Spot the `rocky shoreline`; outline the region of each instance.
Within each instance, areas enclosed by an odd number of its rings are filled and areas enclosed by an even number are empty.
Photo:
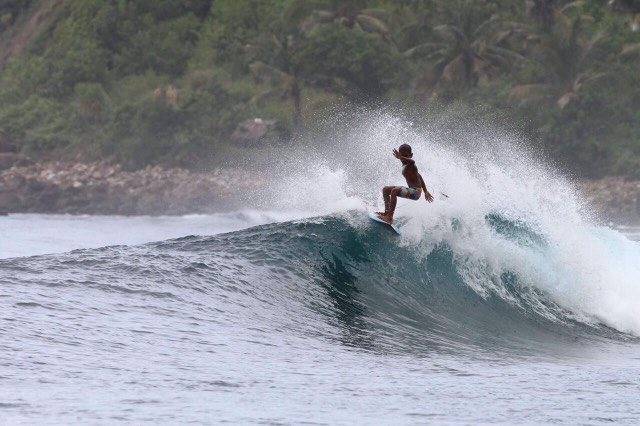
[[[16,158],[12,165],[0,170],[0,214],[17,213],[115,214],[120,215],[174,215],[194,213],[210,213],[231,210],[242,206],[236,194],[246,193],[256,187],[255,176],[248,180],[243,172],[231,169],[220,169],[208,172],[195,172],[178,168],[149,167],[135,171],[124,171],[121,166],[102,162],[87,163],[57,162],[34,163],[24,157]],[[640,224],[640,182],[611,177],[598,180],[582,181],[578,185],[590,205],[594,207],[602,219],[620,224]]]
[[[234,195],[249,186],[238,171],[221,169],[208,172],[194,172],[177,168],[149,167],[136,171],[126,171],[119,166],[104,162],[86,163],[50,162],[25,165],[15,165],[0,172],[0,213],[66,213],[70,214],[173,215],[193,213],[209,213],[233,209],[239,204]]]
[[[608,177],[602,179],[582,181],[578,185],[578,187],[584,195],[589,205],[593,207],[601,220],[622,225],[636,225],[640,224],[640,180],[630,180],[619,177]]]

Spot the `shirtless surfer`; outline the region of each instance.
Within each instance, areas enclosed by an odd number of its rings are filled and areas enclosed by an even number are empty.
[[[421,193],[424,191],[425,198],[427,202],[433,202],[433,197],[427,190],[425,183],[416,166],[415,162],[412,158],[412,150],[409,144],[403,144],[397,150],[393,149],[393,155],[402,162],[403,166],[402,173],[407,183],[408,187],[396,186],[387,186],[383,188],[383,195],[385,207],[385,212],[376,212],[379,218],[390,224],[393,222],[393,217],[398,197],[416,200],[420,199]]]

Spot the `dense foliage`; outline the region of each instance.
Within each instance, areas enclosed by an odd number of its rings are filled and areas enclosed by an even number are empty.
[[[640,2],[588,0],[573,2],[557,0],[148,0],[19,1],[7,0],[0,5],[0,38],[5,50],[31,30],[28,48],[11,57],[0,73],[0,130],[33,156],[58,156],[109,157],[133,167],[159,162],[197,166],[221,162],[241,146],[230,136],[241,121],[255,117],[277,121],[276,132],[286,140],[314,124],[314,113],[330,106],[363,105],[376,106],[397,104],[417,112],[454,105],[497,112],[527,132],[530,139],[586,177],[616,174],[640,177],[640,18]],[[54,8],[53,17],[30,29],[28,19],[46,7]]]

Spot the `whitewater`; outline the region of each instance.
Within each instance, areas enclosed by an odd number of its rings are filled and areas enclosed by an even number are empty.
[[[434,120],[424,127],[380,111],[337,125],[330,135],[318,136],[313,148],[276,148],[259,161],[271,185],[244,195],[246,210],[218,214],[177,217],[136,217],[13,215],[0,218],[0,417],[4,423],[183,423],[190,422],[375,424],[382,423],[638,423],[640,417],[640,247],[632,230],[614,230],[592,213],[570,181],[545,159],[536,156],[515,136],[483,124]],[[390,150],[408,142],[435,202],[400,200],[398,207],[399,237],[368,219],[366,211],[380,206],[382,186],[403,183],[399,165]]]

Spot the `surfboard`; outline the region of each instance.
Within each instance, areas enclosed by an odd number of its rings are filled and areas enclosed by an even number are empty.
[[[377,216],[375,212],[368,212],[368,215],[370,219],[374,221],[383,225],[394,232],[398,235],[400,235],[400,233],[398,229],[392,224],[390,224],[381,219]]]

